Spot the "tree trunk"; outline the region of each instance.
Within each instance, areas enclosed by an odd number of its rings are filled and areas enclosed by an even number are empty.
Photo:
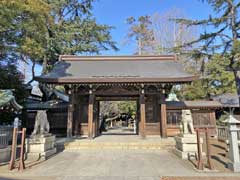
[[[142,55],[142,45],[141,38],[138,38],[138,55]]]
[[[46,74],[47,72],[47,58],[45,54],[44,56],[42,66],[42,74]]]
[[[240,72],[239,70],[235,70],[234,73],[235,80],[237,92],[238,98],[238,102],[239,104],[238,104],[240,108]]]

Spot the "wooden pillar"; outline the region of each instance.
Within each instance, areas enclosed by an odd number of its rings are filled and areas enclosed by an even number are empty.
[[[166,108],[166,104],[164,103],[165,104],[161,104],[161,133],[162,137],[165,137],[163,138],[167,137],[167,119]]]
[[[95,122],[95,136],[98,136],[99,134],[99,120],[100,106],[100,102],[98,101],[96,102],[97,110],[97,116]]]
[[[166,105],[164,93],[161,99],[161,103],[160,108],[161,116],[160,120],[161,120],[160,126],[161,124],[161,136],[164,138],[168,137],[167,136],[167,118]]]
[[[11,154],[11,158],[9,164],[9,170],[12,170],[14,168],[16,157],[17,143],[18,129],[19,128],[14,128],[13,130],[13,134],[12,138],[13,137],[12,141]]]
[[[25,150],[25,144],[26,132],[26,128],[23,128],[21,132],[21,149],[20,154],[19,167],[18,167],[20,171],[23,171],[25,168],[24,158]]]
[[[76,115],[74,121],[74,136],[76,136],[80,135],[79,128],[80,123],[79,122],[79,117],[81,112],[80,111],[80,103],[77,103],[79,104],[75,106],[75,111]]]
[[[91,88],[89,91],[89,97],[88,112],[88,138],[92,139],[93,137],[93,110],[94,100],[94,96]]]
[[[139,135],[140,133],[140,127],[139,126],[141,125],[140,118],[140,101],[138,100],[136,101],[137,105],[137,107],[136,118],[135,116],[136,120],[136,134]]]
[[[73,103],[72,92],[70,89],[69,94],[69,99],[68,112],[67,127],[67,137],[70,138],[72,137],[72,132],[73,116]]]
[[[146,137],[145,127],[146,125],[146,117],[145,102],[145,98],[144,87],[142,87],[140,97],[140,114],[141,122],[140,126],[141,124],[140,130],[141,128],[141,137],[144,138]]]

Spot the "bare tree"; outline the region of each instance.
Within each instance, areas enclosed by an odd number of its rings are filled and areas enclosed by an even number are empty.
[[[126,40],[129,41],[134,41],[135,45],[136,43],[137,51],[134,53],[140,55],[149,54],[153,54],[154,48],[154,40],[151,18],[150,16],[141,16],[136,19],[137,18],[131,17],[127,18],[127,23],[129,26],[128,34],[127,35]]]
[[[118,108],[118,105],[116,101],[102,101],[100,104],[100,113],[105,116],[110,116],[114,114],[119,114],[120,112]]]
[[[185,16],[182,10],[175,8],[173,8],[162,14],[156,13],[152,15],[152,22],[154,37],[157,47],[157,52],[160,53],[169,54],[167,53],[172,53],[173,48],[180,46],[184,44],[192,41],[196,39],[196,29],[189,27],[188,26],[182,23],[178,23],[172,19],[180,18]]]
[[[189,50],[193,50],[196,45],[185,47],[184,44],[188,43],[197,39],[197,28],[188,26],[184,23],[178,23],[174,20],[177,18],[184,18],[185,16],[184,12],[180,9],[176,8],[173,8],[161,14],[157,12],[150,16],[141,16],[137,18],[129,17],[127,20],[129,27],[128,33],[126,38],[128,42],[131,41],[136,44],[137,49],[135,53],[140,55],[149,54],[177,54],[178,59],[183,63],[188,71],[196,73],[200,73],[204,68],[205,60],[206,59],[193,57],[188,54]]]
[[[199,70],[202,62],[199,62],[199,60],[193,59],[188,56],[183,52],[188,52],[189,50],[195,48],[193,47],[186,47],[182,46],[182,45],[190,42],[195,40],[197,37],[197,28],[191,27],[189,27],[183,23],[178,23],[173,19],[180,18],[184,18],[185,16],[184,12],[180,9],[176,8],[174,8],[167,11],[162,14],[160,14],[157,12],[153,14],[151,18],[153,33],[154,34],[155,54],[177,54],[179,59],[183,61],[183,63],[187,65],[186,67],[194,67],[194,71],[198,71]]]

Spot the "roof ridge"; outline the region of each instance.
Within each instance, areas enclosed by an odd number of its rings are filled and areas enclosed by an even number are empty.
[[[177,59],[176,55],[128,55],[108,56],[84,56],[66,55],[60,55],[59,57],[59,61],[87,61],[92,60],[97,61],[101,60],[102,61],[110,61],[115,60],[120,61],[137,60],[175,60]]]

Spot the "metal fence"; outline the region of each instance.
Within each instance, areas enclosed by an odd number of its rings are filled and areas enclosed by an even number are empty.
[[[11,142],[12,141],[13,127],[9,126],[0,126],[0,148],[6,148]]]

